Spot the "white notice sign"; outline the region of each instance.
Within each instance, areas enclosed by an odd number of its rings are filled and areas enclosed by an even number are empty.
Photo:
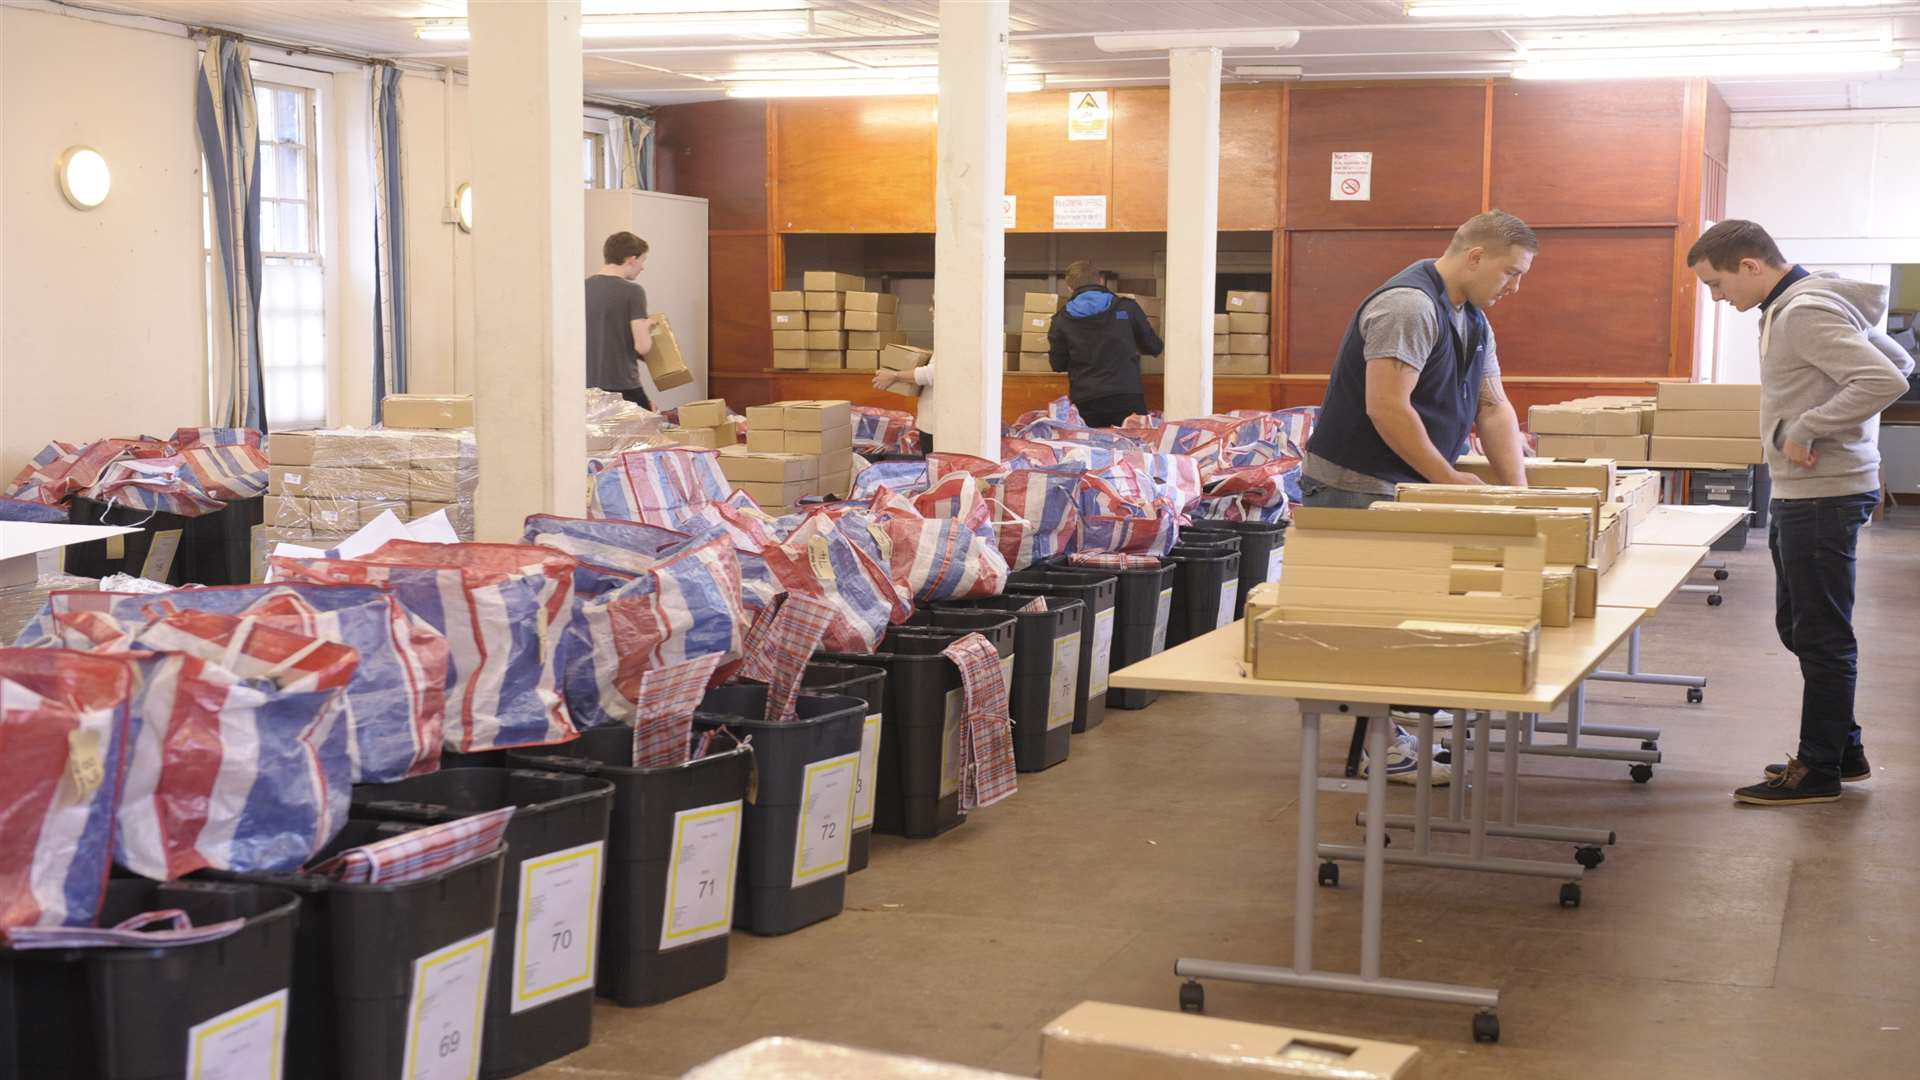
[[[1160,591],[1156,604],[1155,628],[1153,637],[1152,652],[1156,655],[1164,651],[1169,624],[1172,600],[1172,588]]]
[[[1017,195],[1005,194],[1002,200],[1002,224],[1003,230],[1017,229]]]
[[[1053,199],[1053,229],[1058,230],[1103,230],[1107,228],[1107,200],[1105,195],[1056,195]]]
[[[1269,553],[1267,571],[1265,581],[1271,582],[1280,580],[1284,557],[1284,546],[1277,546]]]
[[[1238,577],[1225,581],[1221,589],[1219,609],[1215,627],[1228,625],[1234,622],[1234,611],[1238,594]]]
[[[283,1048],[287,1024],[288,991],[283,989],[237,1007],[190,1028],[186,1075],[197,1080],[279,1080],[283,1073]]]
[[[806,767],[795,846],[795,862],[791,885],[796,888],[836,874],[843,874],[847,867],[852,829],[851,825],[860,754],[856,751],[839,757],[813,762]]]
[[[942,800],[958,793],[960,786],[959,774],[961,721],[964,701],[962,689],[947,692],[943,724],[939,795]]]
[[[1370,201],[1372,152],[1333,152],[1331,164],[1331,188],[1330,197],[1332,201]]]
[[[530,859],[521,865],[520,900],[516,937],[511,1012],[517,1013],[593,987],[604,850],[604,842],[597,841]]]
[[[873,820],[877,779],[877,759],[882,733],[882,714],[877,712],[868,715],[864,720],[860,765],[855,797],[853,827],[857,830],[871,826]]]
[[[1095,616],[1088,693],[1089,698],[1106,693],[1109,688],[1109,681],[1115,612],[1111,606],[1098,612]]]
[[[415,959],[401,1080],[475,1080],[479,1074],[485,1003],[495,931],[490,929]]]
[[[1075,91],[1068,95],[1068,141],[1105,141],[1108,137],[1110,112],[1108,91]]]
[[[1073,721],[1077,703],[1074,692],[1077,686],[1082,634],[1077,631],[1056,639],[1053,650],[1046,729],[1050,732]]]
[[[731,922],[742,815],[741,800],[676,812],[674,819],[673,846],[668,875],[668,889],[659,948],[664,951],[729,933]]]

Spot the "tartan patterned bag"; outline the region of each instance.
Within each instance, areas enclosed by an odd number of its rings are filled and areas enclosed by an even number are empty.
[[[427,878],[486,856],[499,849],[516,807],[506,807],[406,832],[369,844],[347,849],[308,871],[347,884],[390,884]]]
[[[791,723],[796,717],[796,701],[807,665],[820,645],[835,615],[833,607],[822,599],[804,595],[790,595],[783,601],[774,617],[768,620],[766,633],[760,634],[741,671],[743,677],[767,683],[768,689],[765,719],[770,722]]]
[[[691,731],[693,718],[722,658],[717,653],[644,672],[639,681],[639,707],[634,720],[632,764],[635,768],[664,768],[686,764],[691,758]]]
[[[962,683],[961,778],[960,807],[963,812],[995,804],[1017,792],[1017,780],[1009,708],[1009,692],[997,649],[980,634],[969,634],[954,641],[942,653],[958,667]]]
[[[1152,556],[1112,553],[1077,552],[1068,556],[1067,560],[1070,566],[1118,570],[1145,569],[1156,569],[1161,565],[1160,560]]]

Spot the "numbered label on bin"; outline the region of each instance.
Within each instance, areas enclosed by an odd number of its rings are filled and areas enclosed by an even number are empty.
[[[598,841],[526,860],[521,867],[511,1011],[517,1013],[594,987],[596,944],[604,863],[604,842]]]
[[[1075,690],[1077,686],[1079,659],[1082,636],[1079,630],[1056,639],[1052,656],[1046,729],[1052,731],[1073,721],[1076,704]]]
[[[1108,607],[1095,614],[1094,621],[1091,663],[1087,696],[1091,698],[1108,691],[1115,615],[1114,608]]]
[[[419,957],[414,962],[402,1075],[403,1080],[476,1080],[479,1074],[486,997],[495,932],[492,928]]]
[[[1234,578],[1227,581],[1221,588],[1219,609],[1215,626],[1223,626],[1231,624],[1234,620],[1234,609],[1237,598],[1238,588],[1238,579]]]
[[[941,758],[939,778],[939,798],[944,799],[958,793],[960,786],[959,774],[961,723],[964,704],[963,690],[956,689],[946,693],[941,746]]]
[[[741,833],[743,801],[737,800],[677,812],[674,818],[673,847],[668,871],[667,894],[659,947],[662,952],[727,934],[732,924],[735,877]]]
[[[1156,655],[1164,651],[1169,625],[1173,593],[1170,587],[1159,592],[1156,604],[1155,622],[1152,643],[1152,653]]]
[[[288,990],[281,989],[190,1027],[186,1075],[193,1080],[278,1080],[283,1075],[284,1045],[287,1023]]]
[[[1269,553],[1265,581],[1272,582],[1280,579],[1284,560],[1284,546],[1277,546]]]
[[[860,766],[856,784],[853,824],[855,831],[871,826],[874,815],[878,756],[882,732],[882,714],[875,712],[866,717],[863,726]]]
[[[796,888],[846,871],[849,856],[855,788],[858,776],[860,754],[856,752],[815,762],[806,767],[796,839],[794,871],[791,884]]]

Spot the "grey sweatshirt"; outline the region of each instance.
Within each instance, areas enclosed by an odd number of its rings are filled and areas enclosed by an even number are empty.
[[[1865,493],[1877,489],[1880,458],[1877,443],[1879,414],[1909,389],[1905,376],[1915,366],[1912,358],[1877,327],[1887,310],[1887,289],[1822,271],[1797,282],[1770,305],[1761,320],[1761,430],[1776,499],[1804,499]],[[1818,452],[1816,464],[1809,469],[1789,462],[1781,446],[1788,440]]]

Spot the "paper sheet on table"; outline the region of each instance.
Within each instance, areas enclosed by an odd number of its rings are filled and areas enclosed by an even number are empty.
[[[407,526],[390,510],[383,512],[373,521],[339,543],[336,549],[340,558],[350,560],[360,558],[376,550],[391,540],[414,540]]]
[[[413,541],[425,543],[454,544],[461,542],[444,509],[409,523],[406,527]]]

